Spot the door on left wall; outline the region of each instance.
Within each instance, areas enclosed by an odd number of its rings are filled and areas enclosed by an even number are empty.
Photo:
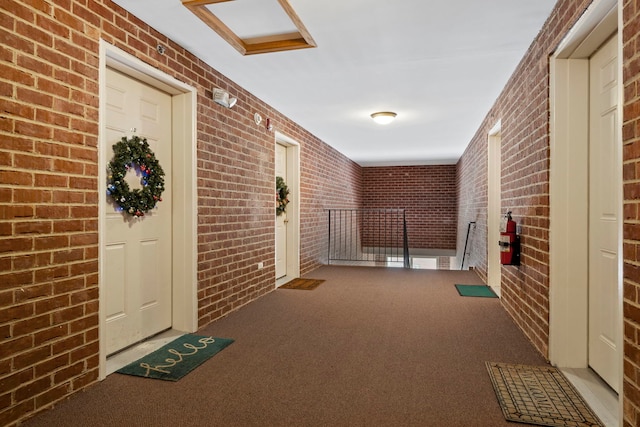
[[[106,165],[113,157],[112,145],[119,141],[123,136],[130,137],[135,134],[146,139],[165,173],[165,188],[162,194],[162,200],[155,208],[138,219],[117,210],[117,206],[108,198],[103,212],[105,225],[102,236],[103,278],[106,306],[106,344],[107,354],[111,354],[171,327],[172,321],[172,213],[171,204],[172,100],[170,95],[112,69],[107,69],[106,112],[106,129],[102,155]],[[133,167],[127,174],[126,179],[131,189],[142,187]],[[100,188],[106,188],[106,183],[101,183]]]
[[[287,245],[288,237],[287,235],[288,221],[286,212],[276,216],[275,254],[276,256],[275,264],[276,274],[276,280],[287,275]],[[286,184],[288,179],[287,172],[287,148],[280,144],[276,143],[275,166],[276,176],[282,177]]]

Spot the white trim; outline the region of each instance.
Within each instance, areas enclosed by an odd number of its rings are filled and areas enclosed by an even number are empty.
[[[564,367],[587,367],[588,281],[587,273],[588,257],[588,189],[585,184],[588,180],[588,126],[589,60],[566,60],[551,60],[551,75],[550,88],[551,92],[550,149],[550,234],[549,238],[550,252],[550,295],[549,356],[552,364]]]
[[[287,164],[287,175],[288,185],[291,189],[290,195],[290,202],[287,207],[287,218],[289,222],[287,230],[287,253],[286,257],[287,269],[287,274],[283,277],[276,280],[275,287],[280,286],[295,278],[300,277],[300,146],[298,142],[291,138],[277,131],[275,133],[275,144],[279,144],[286,146]],[[275,214],[274,216],[274,234],[275,232]]]
[[[501,169],[502,165],[501,158],[501,120],[499,120],[488,133],[487,142],[487,243],[487,283],[500,298],[501,294],[501,265],[498,259],[500,255],[498,246],[499,234],[499,219],[502,215],[501,208]]]
[[[624,204],[623,177],[623,169],[624,155],[623,140],[624,104],[625,100],[624,87],[624,72],[623,25],[624,21],[623,14],[623,0],[618,0],[617,20],[620,24],[617,29],[618,39],[618,105],[619,155],[618,171],[616,172],[620,179],[618,187],[619,213],[618,211],[619,225],[618,233],[620,237],[618,241],[619,245],[618,250],[619,255],[618,260],[618,293],[620,296],[618,308],[620,315],[621,326],[617,346],[621,349],[620,372],[618,388],[619,392],[619,413],[620,425],[623,424],[624,416],[623,401],[624,379],[624,284]]]
[[[197,147],[196,133],[197,95],[196,89],[192,90],[173,97],[173,164],[179,167],[174,167],[172,196],[173,200],[173,313],[172,328],[190,333],[198,329],[197,270]],[[188,284],[184,286],[175,286],[181,283]],[[175,173],[178,169],[182,173]]]
[[[173,291],[172,329],[193,333],[198,328],[197,311],[197,166],[196,114],[197,90],[154,68],[120,49],[101,40],[100,45],[100,60],[99,94],[100,102],[99,115],[100,133],[98,141],[99,147],[111,142],[104,140],[106,79],[105,72],[107,67],[113,68],[164,91],[172,95],[173,117],[173,163],[174,169],[173,190],[173,253],[172,257]],[[99,360],[100,380],[106,377],[106,360],[105,313],[102,308],[106,305],[102,280],[103,274],[103,249],[100,244],[99,263],[99,343],[100,351]],[[99,214],[98,227],[100,239],[105,230],[104,212],[106,204],[106,162],[98,148],[98,168]]]
[[[618,0],[594,0],[571,30],[566,35],[557,48],[553,58],[558,59],[585,59],[592,55],[605,40],[617,29],[618,15],[617,11],[622,9],[622,4],[618,5]]]
[[[494,125],[488,133],[488,136],[497,136],[502,133],[501,132],[502,128],[502,123],[500,118]]]

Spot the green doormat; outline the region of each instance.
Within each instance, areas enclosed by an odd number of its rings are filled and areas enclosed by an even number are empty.
[[[325,280],[315,279],[310,279],[296,278],[279,287],[282,289],[295,289],[308,290],[312,290],[318,287]]]
[[[605,427],[571,384],[558,369],[548,366],[528,366],[486,362],[486,366],[505,419],[515,422],[556,427]]]
[[[234,339],[218,338],[186,334],[142,358],[120,369],[116,372],[124,374],[171,381],[177,381],[207,360],[234,342]]]
[[[461,296],[480,297],[497,298],[497,296],[494,292],[489,286],[483,285],[466,285],[456,284],[455,286]]]

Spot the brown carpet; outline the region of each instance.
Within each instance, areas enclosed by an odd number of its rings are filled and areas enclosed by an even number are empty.
[[[116,374],[31,419],[26,426],[357,426],[514,427],[503,416],[485,366],[486,361],[545,366],[545,360],[538,354],[504,311],[498,298],[460,298],[453,284],[458,283],[475,283],[478,279],[474,272],[413,270],[357,267],[327,266],[314,271],[312,275],[326,279],[325,283],[313,292],[273,292],[198,331],[202,335],[233,337],[236,342],[178,382],[152,381],[142,378]]]
[[[506,419],[515,422],[555,427],[605,427],[592,411],[572,385],[558,369],[548,366],[532,366],[487,362],[486,366],[493,384],[496,395]]]
[[[296,278],[279,287],[282,289],[291,289],[308,290],[312,290],[316,288],[325,281],[324,280],[314,279]]]

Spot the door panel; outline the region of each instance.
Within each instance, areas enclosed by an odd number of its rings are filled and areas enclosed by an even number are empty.
[[[156,208],[141,218],[132,218],[118,211],[111,200],[107,199],[106,210],[102,213],[105,217],[103,276],[106,305],[106,338],[107,354],[111,354],[125,347],[171,327],[172,311],[171,298],[172,286],[171,229],[172,225],[171,208],[171,96],[113,70],[107,69],[106,143],[101,154],[109,161],[113,158],[112,146],[124,136],[129,137],[133,134],[146,138],[165,172],[165,190]],[[132,169],[125,178],[132,188],[141,187],[140,180]]]
[[[276,217],[276,226],[275,247],[276,259],[276,278],[280,278],[287,275],[287,226],[288,222],[286,213],[284,213]],[[287,148],[280,144],[276,144],[276,155],[275,162],[276,176],[281,176],[287,183]]]
[[[617,126],[618,120],[617,37],[613,37],[590,59],[590,87],[589,212],[589,364],[614,390],[618,391],[618,380],[620,375],[621,353],[616,343],[620,328],[618,304],[619,298],[618,283],[619,195],[618,191],[619,179],[616,175],[619,154]]]

